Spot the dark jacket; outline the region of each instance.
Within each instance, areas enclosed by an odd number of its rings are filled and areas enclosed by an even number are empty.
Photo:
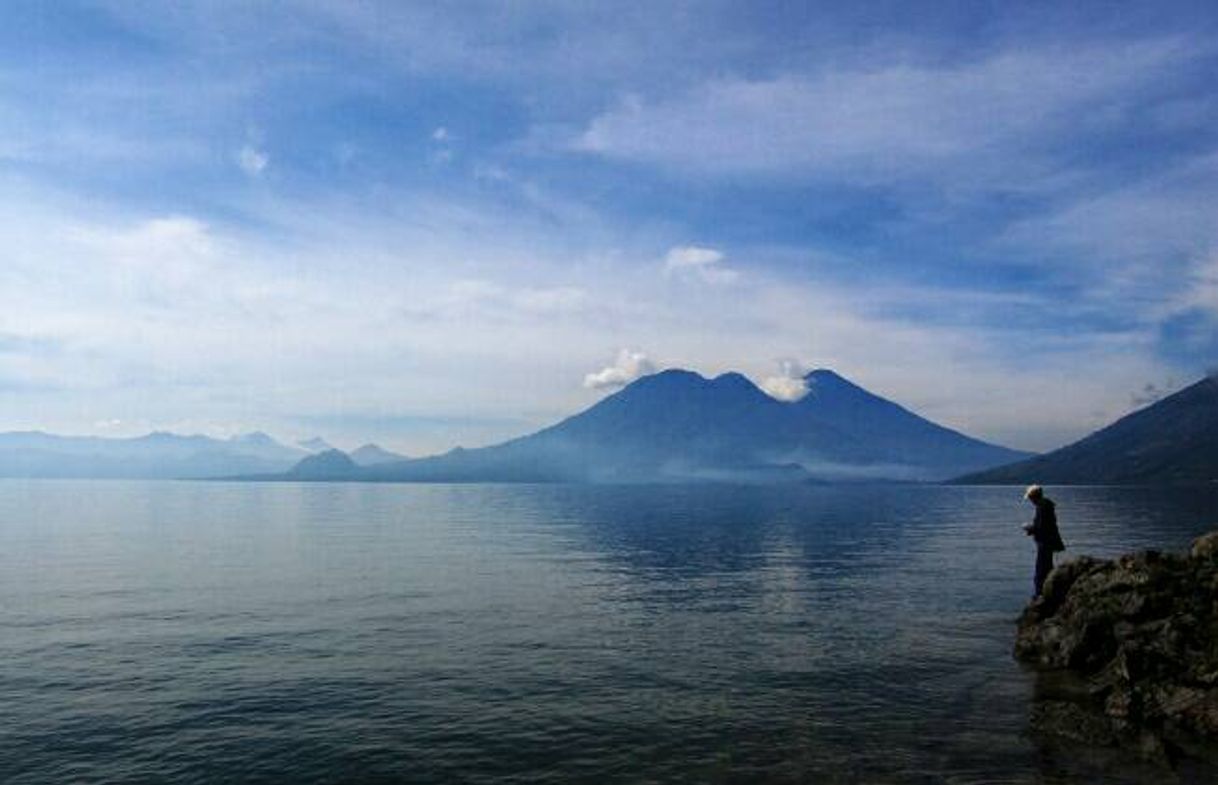
[[[1034,519],[1029,531],[1039,548],[1047,548],[1053,552],[1065,551],[1065,546],[1058,529],[1054,503],[1049,498],[1042,498],[1036,505],[1036,511]]]

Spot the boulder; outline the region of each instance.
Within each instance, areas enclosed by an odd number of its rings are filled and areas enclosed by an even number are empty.
[[[1212,750],[1218,741],[1218,530],[1195,540],[1187,556],[1147,550],[1108,561],[1085,557],[1062,563],[1047,579],[1042,596],[1029,604],[1019,619],[1014,654],[1017,659],[1044,671],[1067,670],[1082,679],[1084,698],[1068,707],[1060,704],[1035,707],[1032,724],[1041,730],[1068,737],[1083,735],[1097,742],[1145,751],[1149,757],[1165,759],[1164,750]]]

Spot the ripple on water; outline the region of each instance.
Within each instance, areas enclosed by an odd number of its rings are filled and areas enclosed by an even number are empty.
[[[1026,732],[1032,681],[1009,657],[1012,622],[1027,594],[1032,553],[1019,527],[1028,515],[1013,489],[880,487],[806,488],[495,486],[350,486],[0,481],[0,782],[85,782],[771,782],[978,783],[1155,782],[1162,777],[1112,753],[1064,749]],[[1078,489],[1055,492],[1071,551],[1107,555],[1150,545],[1180,548],[1218,518],[1216,491],[1157,496],[1132,489]]]

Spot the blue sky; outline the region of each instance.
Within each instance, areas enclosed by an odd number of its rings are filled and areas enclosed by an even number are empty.
[[[838,3],[451,3],[220,2],[6,3],[0,34],[0,281],[0,428],[125,435],[161,428],[221,435],[262,428],[288,439],[319,433],[345,447],[372,440],[415,454],[515,436],[586,406],[640,373],[674,365],[711,374],[737,368],[777,395],[797,395],[799,371],[825,365],[940,422],[1017,447],[1054,448],[1203,375],[1218,359],[1218,14],[1211,3],[869,3],[861,10]]]

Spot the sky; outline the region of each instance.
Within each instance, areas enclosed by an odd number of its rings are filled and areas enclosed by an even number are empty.
[[[1218,364],[1218,8],[1212,3],[610,2],[29,2],[8,0],[0,35],[0,429],[125,436],[159,429],[222,436],[263,429],[287,441],[319,434],[345,448],[371,440],[414,456],[521,435],[584,408],[640,375],[675,366],[711,375],[737,369],[781,399],[800,395],[802,372],[825,366],[940,423],[1010,446],[1041,451],[1062,445],[1199,378]]]

